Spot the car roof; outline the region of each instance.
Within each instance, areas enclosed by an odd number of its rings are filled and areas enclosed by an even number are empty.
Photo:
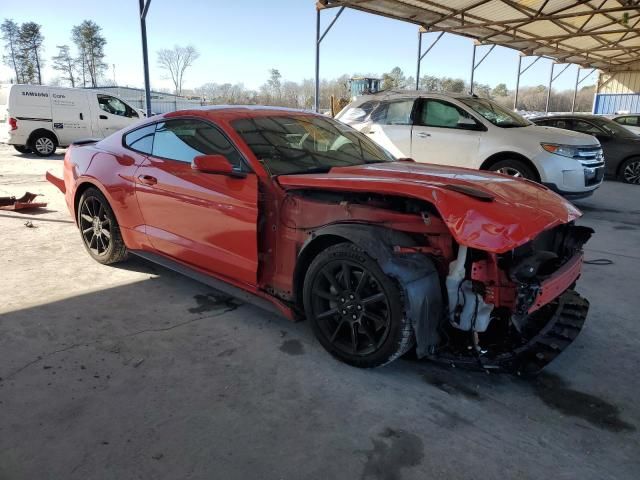
[[[423,90],[409,90],[395,89],[393,90],[385,90],[372,94],[361,95],[356,98],[357,102],[369,100],[384,100],[408,98],[415,98],[430,97],[428,98],[455,99],[480,98],[469,94],[457,93],[451,93],[431,92]]]
[[[567,114],[552,114],[532,117],[528,119],[535,122],[537,120],[562,119],[575,119],[596,120],[601,119],[606,117],[599,115],[575,113],[569,113]]]
[[[267,116],[280,116],[285,114],[302,115],[313,115],[324,116],[311,111],[284,107],[255,105],[212,105],[208,106],[195,107],[166,113],[153,117],[154,119],[196,116],[214,120],[223,118],[229,121],[239,118],[245,118]]]

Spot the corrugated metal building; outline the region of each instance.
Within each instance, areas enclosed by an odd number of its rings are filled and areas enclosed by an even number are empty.
[[[599,79],[597,91],[594,101],[593,112],[597,114],[640,113],[640,70],[634,71],[620,71],[609,73],[601,73]]]
[[[164,113],[178,110],[187,109],[203,105],[201,99],[194,99],[167,93],[151,91],[151,109],[153,113]],[[97,87],[96,89],[115,96],[123,100],[134,108],[145,109],[145,93],[144,89],[128,87],[111,86],[109,87]]]

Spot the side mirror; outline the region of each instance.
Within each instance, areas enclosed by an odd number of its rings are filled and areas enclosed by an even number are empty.
[[[194,157],[191,165],[192,169],[205,173],[216,174],[242,178],[246,177],[245,173],[235,170],[231,164],[224,155],[214,154],[216,155],[201,155]]]

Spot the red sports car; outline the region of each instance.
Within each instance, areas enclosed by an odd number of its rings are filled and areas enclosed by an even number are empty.
[[[287,109],[252,107],[215,107],[175,112],[148,118],[101,141],[79,142],[68,149],[64,162],[64,181],[48,174],[48,178],[63,191],[88,253],[101,264],[123,261],[129,252],[193,277],[240,298],[277,310],[292,319],[307,318],[321,344],[334,356],[358,367],[375,367],[389,363],[415,346],[417,355],[475,367],[532,372],[540,370],[574,340],[584,323],[589,303],[572,290],[582,266],[582,248],[593,230],[573,224],[581,213],[563,198],[530,181],[473,170],[418,164],[408,159],[397,159],[352,128],[320,115]]]

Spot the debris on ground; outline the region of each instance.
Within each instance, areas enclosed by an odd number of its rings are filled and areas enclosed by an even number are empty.
[[[34,202],[33,200],[37,197],[43,195],[26,192],[22,197],[18,198],[14,196],[6,197],[0,197],[0,210],[19,210],[28,209],[43,208],[47,206],[47,202]]]
[[[34,225],[32,221],[26,221],[24,224],[25,227],[30,228],[39,228],[35,225]]]

